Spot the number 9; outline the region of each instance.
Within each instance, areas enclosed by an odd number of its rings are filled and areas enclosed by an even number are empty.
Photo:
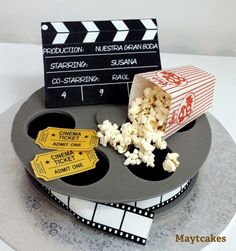
[[[104,92],[104,89],[101,89],[99,90],[100,96],[103,96]]]

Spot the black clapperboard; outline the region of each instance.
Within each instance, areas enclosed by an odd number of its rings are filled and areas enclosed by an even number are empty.
[[[136,19],[132,20],[87,21],[69,22],[45,22],[41,24],[44,66],[45,90],[47,107],[54,107],[109,103],[127,103],[132,82],[134,75],[138,73],[161,69],[156,19]]]

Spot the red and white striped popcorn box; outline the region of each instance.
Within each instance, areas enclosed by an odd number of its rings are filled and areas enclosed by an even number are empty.
[[[170,95],[171,102],[167,119],[166,124],[164,129],[166,138],[170,136],[190,122],[203,114],[212,106],[214,93],[215,81],[215,76],[194,66],[184,66],[182,67],[174,68],[137,74],[135,75],[130,93],[130,97],[129,104],[137,97],[143,97],[143,90],[147,87],[152,87],[155,85],[159,86],[163,92]]]

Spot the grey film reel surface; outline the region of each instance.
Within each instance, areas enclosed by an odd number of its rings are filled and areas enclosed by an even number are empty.
[[[15,150],[18,156],[28,171],[37,181],[51,189],[60,193],[88,200],[100,202],[118,202],[142,200],[163,194],[176,188],[194,176],[203,164],[209,152],[211,144],[211,130],[207,119],[205,115],[199,117],[189,130],[177,133],[167,140],[170,149],[179,153],[181,165],[175,173],[171,174],[164,172],[159,162],[154,169],[145,167],[129,168],[123,165],[125,158],[109,147],[98,146],[96,150],[101,163],[95,169],[95,173],[84,172],[87,177],[80,174],[71,176],[47,182],[40,179],[35,178],[30,162],[36,154],[46,152],[51,150],[40,149],[33,141],[38,131],[48,126],[52,126],[70,128],[85,128],[97,130],[97,124],[107,119],[120,125],[127,121],[127,106],[97,105],[74,107],[66,107],[54,109],[46,109],[44,103],[44,90],[40,89],[31,96],[21,107],[16,115],[13,123],[11,139]],[[84,183],[88,176],[95,177],[87,183]],[[161,154],[165,156],[166,152]],[[158,157],[161,153],[157,153]],[[159,173],[162,173],[160,178]]]

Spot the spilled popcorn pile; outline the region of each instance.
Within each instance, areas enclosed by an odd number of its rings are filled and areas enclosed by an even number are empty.
[[[131,122],[124,123],[119,129],[117,124],[113,124],[106,119],[102,124],[98,125],[99,130],[96,135],[100,138],[100,144],[106,147],[108,143],[116,150],[120,153],[125,155],[126,159],[123,165],[139,165],[144,162],[148,166],[154,167],[155,157],[153,153],[154,149],[166,150],[167,144],[163,137],[164,137],[164,129],[167,122],[168,110],[171,102],[170,98],[160,94],[159,89],[161,88],[153,86],[153,89],[149,88],[145,88],[143,97],[134,99],[131,104],[128,111],[128,116]],[[178,158],[180,154],[174,153],[168,153],[163,163],[163,169],[169,172],[174,172],[179,165]],[[128,147],[132,145],[136,148],[132,152],[128,151]]]

